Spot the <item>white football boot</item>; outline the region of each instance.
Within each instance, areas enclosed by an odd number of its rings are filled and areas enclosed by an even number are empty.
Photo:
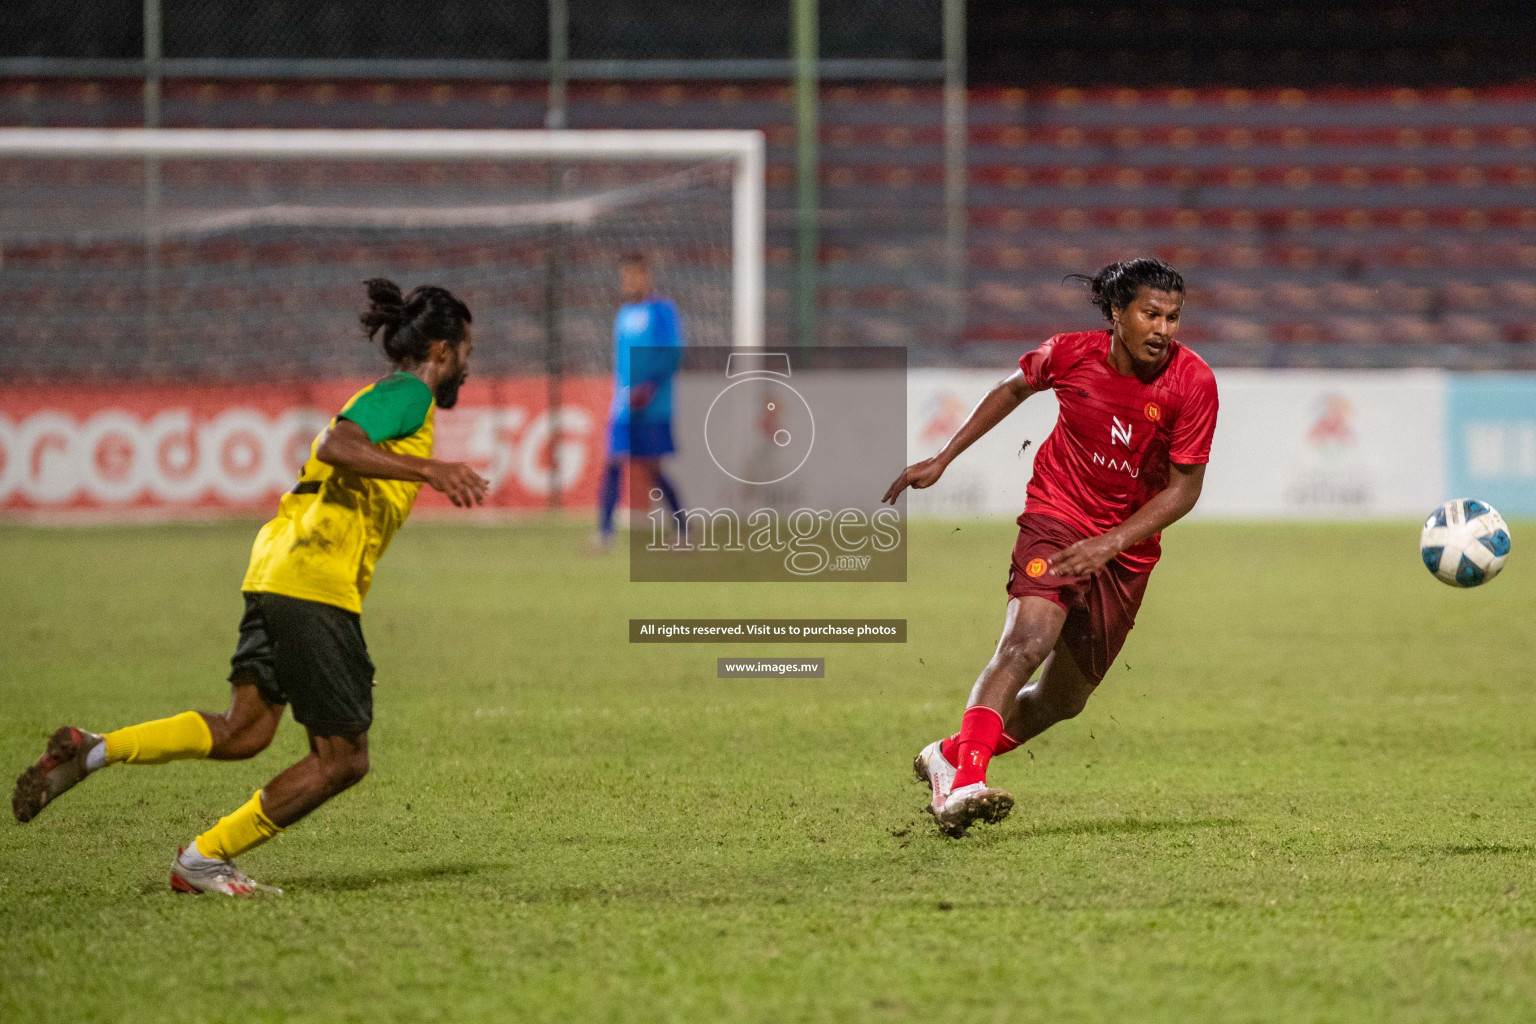
[[[185,848],[180,848],[173,862],[170,881],[171,887],[179,893],[196,894],[212,892],[230,896],[248,897],[261,893],[282,896],[282,889],[257,883],[247,875],[232,861],[199,858],[190,863],[184,858]]]
[[[74,727],[66,726],[58,729],[49,737],[44,754],[18,777],[13,794],[13,814],[18,822],[25,823],[38,815],[44,807],[83,780],[89,773],[86,762],[89,751],[104,740],[102,736]]]
[[[913,764],[914,773],[918,780],[930,786],[931,794],[930,813],[936,812],[948,797],[953,784],[956,769],[942,754],[942,741],[934,741],[924,748],[915,758]]]
[[[995,824],[1005,820],[1014,805],[1013,797],[1003,789],[990,788],[982,781],[951,790],[942,804],[929,810],[944,835],[957,838],[967,835],[970,825],[977,822]]]

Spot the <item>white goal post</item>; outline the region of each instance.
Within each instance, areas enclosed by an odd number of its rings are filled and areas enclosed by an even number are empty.
[[[732,165],[732,342],[735,347],[761,347],[764,338],[765,150],[763,133],[753,130],[538,130],[180,129],[54,129],[0,128],[0,158],[262,159],[424,160],[589,161],[730,161]]]

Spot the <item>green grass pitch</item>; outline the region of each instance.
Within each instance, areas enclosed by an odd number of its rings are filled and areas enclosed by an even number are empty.
[[[288,721],[273,748],[252,762],[112,768],[27,825],[0,824],[0,1020],[377,1021],[1381,1021],[1536,1020],[1536,683],[1532,671],[1536,584],[1519,544],[1503,578],[1465,593],[1434,582],[1417,561],[1417,526],[1176,526],[1127,649],[1084,715],[994,763],[992,779],[1019,799],[1013,818],[963,841],[942,840],[926,820],[909,764],[919,746],[955,727],[966,691],[997,639],[1011,524],[978,521],[916,526],[906,585],[629,585],[623,558],[583,560],[578,527],[409,525],[383,563],[363,620],[379,673],[372,777],[244,861],[248,871],[289,894],[259,903],[173,896],[165,883],[173,850],[302,753],[302,732]],[[196,707],[222,709],[252,524],[0,531],[0,758],[7,785],[62,722],[99,730]],[[901,646],[628,646],[631,615],[907,617],[911,640]],[[825,681],[715,680],[718,654],[825,655]]]

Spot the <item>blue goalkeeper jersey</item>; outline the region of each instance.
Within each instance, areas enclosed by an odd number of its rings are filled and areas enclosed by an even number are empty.
[[[683,338],[677,307],[670,299],[653,295],[640,302],[623,304],[616,315],[614,326],[614,347],[615,389],[611,415],[615,423],[665,422],[671,419],[673,396],[672,380],[680,361]],[[640,408],[631,408],[631,395],[635,386],[643,383],[655,384],[655,392],[650,401]]]

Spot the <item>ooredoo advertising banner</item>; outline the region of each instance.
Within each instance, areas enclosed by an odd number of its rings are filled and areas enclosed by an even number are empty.
[[[257,513],[271,510],[278,495],[291,488],[317,434],[365,381],[343,381],[305,386],[262,384],[221,387],[0,387],[0,508],[12,511],[96,511],[102,513]],[[611,386],[604,379],[564,379],[553,416],[549,383],[540,377],[467,382],[454,409],[436,412],[436,456],[470,463],[491,481],[490,505],[507,509],[543,509],[556,489],[564,502],[590,503],[595,495]],[[424,488],[422,506],[448,505],[444,497]]]
[[[1279,371],[1218,370],[1221,414],[1197,517],[1324,519],[1418,517],[1449,497],[1482,497],[1510,516],[1536,515],[1536,375],[1455,375],[1439,371]],[[0,387],[0,511],[29,513],[88,511],[97,516],[264,514],[293,483],[315,435],[365,380],[300,386],[271,384],[222,387]],[[492,508],[546,509],[556,489],[565,507],[586,507],[595,499],[612,385],[604,378],[564,379],[557,415],[552,415],[548,382],[540,377],[469,381],[455,409],[437,413],[437,456],[469,462],[493,481]],[[1013,516],[1022,509],[1035,453],[1054,425],[1057,407],[1051,394],[1037,395],[952,465],[936,488],[910,492],[909,513],[915,517]],[[936,453],[1003,371],[927,369],[907,374],[906,451],[911,461]],[[423,507],[445,506],[442,496],[423,492]]]

